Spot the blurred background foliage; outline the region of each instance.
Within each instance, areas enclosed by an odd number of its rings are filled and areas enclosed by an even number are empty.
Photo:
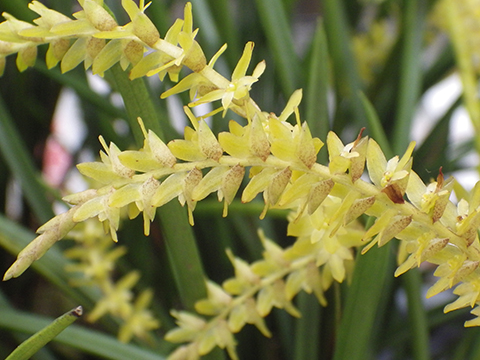
[[[474,158],[477,133],[458,141],[451,136],[464,106],[458,85],[459,74],[454,47],[448,36],[449,25],[439,7],[445,5],[439,0],[193,0],[194,26],[201,28],[198,37],[208,59],[226,42],[229,47],[215,67],[228,78],[248,40],[255,43],[253,64],[266,59],[267,70],[253,88],[252,96],[263,110],[279,113],[294,89],[303,88],[302,118],[308,121],[313,134],[324,140],[328,131],[333,129],[346,142],[351,142],[362,128],[382,145],[385,152],[402,154],[412,137],[418,139],[413,168],[425,181],[436,177],[441,166],[446,174],[474,168],[478,165],[464,160]],[[432,281],[432,272],[427,267],[394,280],[395,254],[393,246],[372,250],[359,260],[351,284],[333,286],[327,294],[329,306],[322,309],[312,295],[300,294],[296,300],[304,316],[296,320],[278,309],[266,320],[274,338],[263,338],[254,327],[246,327],[238,336],[240,359],[477,359],[480,355],[479,329],[463,329],[468,311],[442,314],[449,297],[425,301],[423,293]],[[80,147],[70,154],[71,165],[97,154],[100,149],[99,135],[125,149],[136,147],[132,132],[124,128],[126,116],[109,73],[105,78],[112,86],[99,94],[81,67],[61,76],[58,68],[48,71],[43,61],[47,47],[41,47],[35,67],[19,74],[13,57],[9,57],[0,85],[0,207],[0,263],[6,271],[20,249],[33,238],[33,232],[54,214],[53,204],[71,188],[66,176],[58,185],[50,186],[42,175],[46,165],[46,145],[53,131],[53,115],[63,88],[73,89],[80,101],[86,135]],[[161,338],[174,324],[168,313],[171,308],[184,308],[170,268],[158,223],[153,223],[149,239],[143,237],[142,220],[124,222],[119,235],[120,242],[129,251],[117,261],[114,277],[119,278],[135,268],[142,274],[134,292],[150,287],[155,293],[151,310],[163,325],[149,341],[136,340],[126,346],[115,339],[120,324],[118,319],[104,317],[94,325],[83,322],[71,327],[53,343],[36,355],[36,359],[94,359],[99,358],[162,359],[172,347]],[[86,286],[74,287],[68,286],[75,274],[64,271],[68,260],[62,251],[74,245],[68,240],[59,243],[21,277],[0,285],[0,357],[5,357],[22,339],[46,321],[79,304],[89,312],[100,295],[98,289]],[[285,213],[273,210],[261,223],[257,218],[264,204],[260,201],[244,205],[234,201],[226,219],[221,218],[222,206],[212,198],[199,203],[195,212],[195,236],[206,275],[219,284],[233,273],[225,251],[229,247],[236,255],[250,261],[258,260],[262,250],[256,231],[260,227],[283,247],[293,243],[286,235]],[[177,129],[184,120],[175,101],[161,101],[158,96],[173,84],[153,78],[147,81],[159,118],[171,120],[162,124],[167,139],[181,136]],[[177,17],[182,17],[184,0],[154,0],[147,13],[163,35]],[[28,10],[26,0],[0,0],[0,9],[26,21],[34,20],[35,14]],[[41,0],[45,5],[69,15],[79,7],[73,0]],[[475,11],[463,13],[466,31],[461,34],[466,40],[477,36]],[[127,20],[118,0],[105,0],[122,24]],[[225,129],[227,121],[217,114],[211,123],[216,132]],[[425,104],[434,91],[441,95],[426,110]],[[321,149],[318,161],[327,162],[326,149]],[[180,103],[188,103],[187,94],[181,94]],[[215,352],[210,358],[223,358],[221,352]],[[461,0],[468,7],[475,2]]]

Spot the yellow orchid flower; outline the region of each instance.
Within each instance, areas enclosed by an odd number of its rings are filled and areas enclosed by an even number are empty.
[[[240,104],[249,99],[249,92],[253,83],[255,83],[263,73],[266,65],[264,61],[260,62],[255,68],[251,76],[246,76],[246,72],[251,60],[254,45],[253,42],[248,42],[245,47],[243,54],[233,72],[231,82],[224,88],[213,90],[197,99],[188,105],[193,106],[212,102],[221,99],[223,111],[223,116],[225,116],[226,111],[236,102]]]
[[[394,157],[387,161],[379,145],[373,139],[369,139],[367,149],[367,167],[370,178],[375,185],[379,188],[395,203],[403,203],[404,201],[403,197],[405,193],[407,186],[412,164],[411,156],[416,142],[411,142],[401,159],[397,156]]]

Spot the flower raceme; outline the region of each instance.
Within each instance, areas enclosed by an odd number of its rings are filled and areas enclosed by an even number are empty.
[[[100,138],[104,150],[100,154],[100,161],[78,165],[79,172],[100,184],[98,188],[66,196],[64,200],[73,206],[65,213],[57,216],[38,229],[39,235],[21,253],[6,273],[3,280],[18,276],[77,224],[96,217],[115,241],[124,209],[131,219],[143,213],[145,234],[149,233],[157,208],[176,198],[187,208],[191,225],[196,204],[214,192],[224,204],[223,216],[245,180],[246,184],[238,196],[246,204],[262,193],[265,205],[260,217],[264,217],[270,208],[288,209],[288,234],[296,238],[292,246],[283,249],[259,232],[264,249],[262,259],[250,264],[227,251],[236,274],[221,285],[207,283],[208,297],[196,303],[196,313],[172,312],[179,326],[167,333],[167,340],[186,343],[171,355],[171,359],[197,358],[218,346],[226,349],[232,358],[236,359],[234,334],[247,323],[253,324],[267,337],[270,333],[263,320],[273,307],[283,308],[293,316],[301,315],[291,301],[300,290],[315,294],[321,304],[327,304],[323,294],[333,282],[344,282],[352,271],[355,252],[361,247],[366,251],[376,244],[381,247],[395,237],[400,241],[396,277],[426,261],[438,266],[435,275],[439,278],[426,295],[431,296],[454,286],[458,299],[446,307],[445,312],[471,305],[473,315],[479,316],[480,247],[477,231],[480,221],[480,185],[475,186],[471,194],[455,204],[449,199],[454,180],[445,180],[441,170],[435,182],[426,185],[412,169],[412,155],[415,143],[411,143],[402,157],[396,156],[387,160],[380,146],[361,132],[353,142],[345,145],[335,133],[330,132],[325,140],[330,162],[326,165],[317,163],[317,153],[324,144],[320,139],[313,137],[306,122],[302,122],[298,108],[302,97],[302,90],[295,90],[280,115],[263,112],[250,97],[250,89],[264,71],[265,63],[261,62],[247,75],[254,43],[247,43],[239,62],[229,80],[215,71],[214,66],[225,45],[207,62],[193,28],[191,4],[185,6],[184,19],[177,20],[163,38],[145,13],[143,0],[138,7],[132,0],[121,0],[131,21],[121,27],[100,0],[82,0],[82,9],[71,19],[33,0],[29,7],[41,16],[32,25],[4,14],[6,21],[0,24],[0,65],[9,54],[17,54],[17,66],[21,72],[34,63],[37,45],[48,43],[47,66],[52,67],[59,63],[62,71],[68,71],[81,63],[101,75],[117,62],[134,78],[158,74],[161,80],[166,74],[178,84],[163,93],[162,97],[189,90],[191,102],[184,109],[192,125],[185,128],[184,138],[165,143],[139,120],[144,136],[142,149],[124,151]],[[195,117],[189,107],[217,101],[224,116],[231,110],[247,119],[244,125],[231,120],[228,131],[215,134],[204,120],[207,115]],[[144,318],[143,308],[151,299],[151,293],[145,293],[131,311],[132,324]],[[367,231],[360,220],[364,214],[376,220]],[[188,67],[192,72],[180,80],[182,67]],[[467,322],[467,326],[479,325],[480,321],[476,318]]]

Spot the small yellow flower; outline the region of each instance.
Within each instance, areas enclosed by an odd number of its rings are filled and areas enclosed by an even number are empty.
[[[193,30],[192,6],[190,2],[187,2],[184,9],[184,20],[177,20],[171,28],[167,32],[164,40],[155,36],[157,40],[154,43],[153,28],[151,28],[150,40],[147,44],[155,50],[159,50],[148,55],[137,64],[132,71],[130,75],[131,79],[145,75],[151,76],[158,73],[161,80],[168,71],[171,80],[177,82],[179,73],[183,65],[185,65],[195,72],[201,71],[206,65],[206,60],[201,48],[195,40],[198,30]],[[137,25],[138,29],[142,29],[145,25],[139,22]],[[149,21],[145,15],[143,22]],[[162,94],[162,98],[169,95]],[[176,47],[178,43],[181,47]]]
[[[30,38],[19,34],[19,33],[36,27],[26,22],[21,21],[5,12],[1,14],[6,20],[0,24],[0,57],[2,60],[0,68],[0,72],[3,72],[6,56],[12,54],[17,53],[16,63],[17,67],[21,72],[34,65],[37,54],[37,45],[38,45],[45,41],[41,38],[35,37]]]
[[[395,272],[395,276],[398,276],[411,269],[418,266],[425,261],[429,261],[434,256],[448,245],[450,239],[446,238],[436,238],[435,233],[418,224],[413,224],[416,226],[410,226],[396,236],[401,241],[398,256],[397,255],[399,266]]]
[[[241,159],[248,159],[253,157],[257,157],[264,161],[265,161],[270,154],[270,145],[260,117],[255,115],[252,120],[244,127],[232,120],[229,123],[229,132],[221,132],[218,137],[219,143],[225,152],[234,157]]]
[[[192,101],[196,96],[200,97],[218,88],[200,72],[193,72],[182,79],[180,82],[170,89],[161,94],[161,98],[163,99],[169,96],[189,90],[189,97]],[[224,44],[212,58],[206,66],[209,70],[213,71],[213,67],[220,56],[226,49],[228,45]],[[181,68],[178,66],[174,66],[168,70],[171,80],[177,82],[178,80],[178,74]],[[166,35],[165,41],[173,42],[175,40],[168,40]],[[172,75],[176,75],[174,80],[172,79]],[[159,74],[162,79],[162,71]]]
[[[255,325],[263,335],[267,337],[271,337],[271,334],[266,325],[264,319],[260,315],[256,307],[255,301],[251,297],[244,302],[240,304],[233,308],[229,315],[228,322],[228,326],[230,330],[234,333],[239,332],[243,327],[246,323]]]
[[[370,178],[375,185],[379,188],[395,203],[404,203],[403,196],[405,193],[408,182],[409,174],[411,170],[412,162],[411,156],[416,142],[411,142],[402,158],[396,156],[387,161],[380,147],[373,139],[369,139],[367,150],[367,167]]]
[[[161,183],[152,177],[143,182],[136,182],[128,184],[117,190],[108,198],[108,206],[115,208],[121,208],[133,202],[134,202],[139,212],[143,212],[144,222],[144,232],[147,237],[150,232],[150,223],[154,220],[156,212],[156,207],[152,203],[153,196],[156,192]]]
[[[111,195],[115,193],[115,189],[112,187],[108,188],[104,188],[93,198],[78,206],[73,216],[73,221],[77,223],[98,216],[99,221],[104,223],[106,231],[109,230],[112,238],[116,243],[118,241],[116,233],[119,227],[120,221],[120,210],[121,209],[109,206],[109,200]]]
[[[228,207],[232,202],[244,178],[245,168],[237,164],[232,167],[216,167],[210,170],[202,179],[192,191],[192,201],[200,201],[214,191],[218,191],[218,200],[220,201],[224,200],[223,217],[226,217],[228,213]]]
[[[310,255],[314,256],[315,260],[316,266],[324,266],[323,275],[323,287],[328,288],[334,278],[337,282],[341,282],[345,279],[346,273],[346,268],[344,262],[353,260],[353,254],[351,248],[362,244],[362,238],[364,235],[364,231],[358,228],[355,223],[345,227],[336,230],[336,224],[330,222],[331,216],[335,214],[341,206],[341,199],[329,196],[316,211],[309,216],[305,215],[299,218],[294,222],[290,221],[288,227],[288,235],[298,237],[297,241],[286,253],[287,259],[291,260]]]
[[[329,132],[327,136],[327,144],[329,156],[329,169],[332,174],[340,174],[344,173],[348,170],[353,182],[360,178],[364,170],[367,147],[368,137],[361,137],[364,130],[363,128],[354,142],[344,145],[338,136],[333,132]]]
[[[142,292],[135,301],[132,312],[125,322],[121,327],[119,331],[118,337],[121,342],[128,343],[134,336],[142,339],[148,339],[150,331],[156,329],[160,326],[160,322],[156,319],[154,317],[148,308],[153,297],[153,292],[149,289]]]
[[[302,90],[298,89],[292,94],[284,109],[278,118],[271,114],[267,119],[268,127],[267,131],[271,147],[271,151],[274,156],[300,167],[311,168],[316,161],[316,157],[318,152],[323,145],[323,143],[320,139],[312,137],[307,122],[301,123],[298,107],[302,98]],[[293,126],[285,120],[293,113],[295,112],[296,124]]]
[[[478,301],[480,301],[480,272],[476,269],[472,274],[467,277],[464,281],[455,288],[454,294],[460,297],[452,303],[448,304],[444,309],[445,313],[458,309],[469,306],[473,308]]]
[[[480,209],[479,205],[480,185],[478,182],[472,191],[472,195],[470,201],[463,199],[460,200],[457,205],[457,215],[456,219],[457,221],[455,225],[456,233],[466,240],[464,245],[471,246],[475,241],[478,247],[478,235],[477,230],[480,225]]]
[[[231,262],[234,267],[235,273],[235,277],[224,282],[222,286],[229,294],[236,295],[242,294],[246,290],[260,281],[260,277],[256,274],[253,271],[247,262],[239,258],[234,256],[231,250],[227,249],[227,254]]]
[[[96,162],[82,163],[77,166],[78,170],[84,175],[93,179],[103,184],[111,184],[117,181],[122,182],[122,180],[129,179],[134,175],[135,171],[123,165],[119,158],[121,151],[114,143],[110,143],[110,147],[107,147],[106,143],[101,135],[99,138],[104,150],[100,152],[100,155],[102,162]]]
[[[79,280],[75,279],[74,284],[78,286],[85,285],[93,286],[94,285],[103,286],[110,281],[111,272],[115,269],[115,261],[126,253],[126,248],[123,246],[116,246],[112,248],[113,244],[110,237],[106,236],[102,226],[98,221],[90,220],[76,227],[75,230],[70,232],[68,236],[76,240],[78,245],[65,251],[64,254],[69,258],[78,260],[78,262],[70,264],[66,268],[67,271],[82,272],[84,279]]]
[[[454,246],[448,246],[436,255],[441,256],[442,261],[433,274],[440,279],[427,291],[426,297],[429,298],[447,289],[452,287],[464,279],[478,268],[479,261],[474,261],[468,260],[467,255]],[[435,257],[433,260],[435,263]]]
[[[310,262],[289,274],[287,278],[285,288],[287,299],[292,299],[302,289],[309,294],[313,292],[322,306],[327,306],[327,302],[324,295],[324,288],[329,287],[324,284],[320,270],[312,260]],[[302,259],[297,260],[302,262]]]
[[[88,315],[87,320],[91,322],[95,322],[100,318],[108,313],[123,318],[128,318],[131,314],[133,310],[131,303],[133,296],[131,289],[138,281],[141,275],[136,271],[132,271],[121,279],[115,284],[107,283],[110,285],[104,289],[105,295],[96,305],[92,312]]]
[[[254,70],[251,76],[245,76],[246,72],[251,60],[254,45],[253,42],[248,42],[245,47],[242,56],[234,70],[232,76],[231,81],[226,88],[222,88],[214,90],[202,96],[190,104],[190,106],[194,106],[205,103],[209,103],[221,99],[223,111],[223,116],[225,116],[226,110],[236,103],[243,104],[249,99],[249,92],[253,83],[257,82],[259,78],[263,73],[265,69],[265,62],[263,61],[258,64]]]
[[[428,214],[434,222],[438,221],[442,216],[448,204],[451,191],[453,184],[453,178],[445,181],[440,168],[440,173],[437,178],[437,182],[431,182],[427,187],[414,171],[410,172],[409,180],[406,191],[409,200],[419,209]]]
[[[222,311],[232,300],[232,297],[224,291],[222,287],[221,287],[212,281],[208,280],[206,281],[208,297],[205,299],[200,300],[195,303],[195,309],[198,313],[206,315],[216,315]]]
[[[295,307],[287,297],[286,294],[285,282],[282,280],[276,280],[273,284],[262,287],[257,296],[257,301],[256,308],[260,316],[263,317],[267,316],[271,311],[273,307],[277,307],[286,311],[291,315],[295,317],[300,317],[301,315],[297,308]]]
[[[171,330],[167,332],[165,336],[165,340],[176,343],[183,342],[188,342],[192,341],[204,330],[206,325],[206,321],[202,318],[196,315],[189,313],[185,311],[178,311],[172,310],[171,315],[176,319],[176,323],[178,327]]]
[[[184,107],[185,112],[190,120],[194,128],[186,127],[185,130],[185,140],[173,140],[167,144],[168,146],[174,156],[185,161],[196,161],[210,159],[218,161],[223,154],[223,150],[215,136],[209,127],[203,119],[197,119],[188,107]]]

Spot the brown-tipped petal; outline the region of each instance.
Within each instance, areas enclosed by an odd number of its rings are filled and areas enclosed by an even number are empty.
[[[314,213],[328,195],[334,186],[334,182],[330,179],[326,179],[321,181],[314,185],[312,187],[308,196],[308,214],[310,215]]]
[[[228,205],[232,202],[241,184],[245,174],[245,167],[238,165],[233,166],[224,176],[221,187],[223,197],[225,201],[225,206],[223,214],[224,218],[227,214]]]
[[[173,167],[176,162],[176,158],[168,147],[153,131],[149,130],[147,137],[148,144],[152,153],[157,160],[162,164],[169,167]]]
[[[375,201],[375,197],[371,195],[371,197],[360,199],[355,200],[345,215],[343,223],[346,225],[353,221],[361,215],[366,211],[373,205]]]
[[[16,60],[16,64],[19,71],[22,72],[28,68],[29,67],[33,67],[35,63],[37,56],[37,48],[36,46],[32,46],[23,49],[18,52]]]
[[[404,202],[403,193],[398,185],[394,183],[394,184],[389,185],[382,189],[382,192],[386,194],[390,200],[396,204],[403,204]]]
[[[442,217],[447,205],[449,201],[449,197],[450,193],[448,192],[443,195],[439,195],[439,196],[435,203],[434,207],[432,211],[432,217],[433,223],[437,221]]]
[[[267,136],[264,130],[261,121],[255,116],[250,125],[250,130],[249,145],[252,155],[259,156],[257,157],[261,158],[264,162],[270,154],[270,145],[268,141]]]
[[[185,198],[187,202],[192,201],[192,196],[191,196],[194,188],[198,185],[201,180],[203,176],[203,175],[200,169],[196,168],[193,168],[188,174],[184,180],[184,190]]]
[[[428,261],[428,259],[432,256],[433,256],[441,250],[446,247],[449,242],[449,238],[445,238],[439,239],[440,238],[435,238],[430,241],[428,245],[422,252],[420,258],[418,261],[419,263],[424,261]]]
[[[312,136],[307,123],[305,121],[302,126],[300,138],[300,142],[299,142],[296,154],[299,160],[309,168],[310,168],[316,163],[317,157],[317,152],[313,143]]]
[[[466,277],[469,275],[478,268],[480,262],[476,261],[466,260],[460,268],[456,271],[455,276],[451,279],[450,286],[451,287],[461,281]]]
[[[213,133],[204,120],[200,120],[198,128],[198,139],[200,148],[206,157],[218,161],[223,154],[223,150],[214,134]]]
[[[350,173],[351,178],[353,183],[354,182],[359,179],[362,175],[364,171],[365,166],[367,149],[368,140],[367,136],[356,141],[354,146],[351,151],[358,152],[359,156],[351,158]],[[361,133],[358,135],[361,136]]]
[[[380,239],[378,241],[378,245],[379,247],[384,245],[388,242],[408,226],[411,222],[413,217],[411,216],[396,216],[392,219],[393,221],[388,227],[381,231],[379,235]]]
[[[269,205],[276,205],[279,199],[286,187],[290,180],[292,172],[288,167],[283,170],[277,173],[273,178],[266,192],[266,200]]]

